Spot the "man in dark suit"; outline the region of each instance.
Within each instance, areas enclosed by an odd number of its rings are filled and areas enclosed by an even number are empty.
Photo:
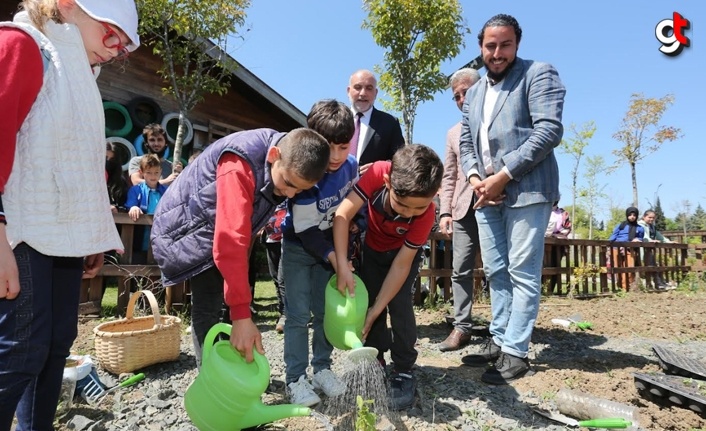
[[[378,93],[376,77],[369,70],[360,70],[351,75],[347,92],[356,121],[356,131],[351,142],[350,148],[351,154],[355,156],[359,163],[361,176],[373,162],[383,160],[391,160],[393,155],[397,150],[405,145],[404,139],[399,122],[394,116],[373,107],[374,102]]]

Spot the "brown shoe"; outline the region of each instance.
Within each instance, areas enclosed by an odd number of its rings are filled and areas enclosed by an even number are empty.
[[[453,329],[447,338],[443,342],[439,344],[439,350],[443,352],[450,351],[458,350],[464,346],[470,341],[471,337],[471,333],[465,333],[457,329]]]

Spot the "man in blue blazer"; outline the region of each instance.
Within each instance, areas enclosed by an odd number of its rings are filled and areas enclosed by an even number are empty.
[[[559,172],[553,149],[561,143],[563,129],[561,122],[565,90],[553,65],[516,58],[522,34],[519,24],[512,16],[501,14],[493,17],[484,25],[478,36],[482,56],[487,73],[466,95],[460,142],[460,152],[463,169],[472,186],[477,199],[475,204],[484,269],[490,285],[492,320],[490,325],[491,339],[481,353],[462,358],[463,363],[470,366],[484,366],[489,362],[495,362],[480,378],[486,383],[503,384],[531,373],[528,357],[529,344],[540,303],[544,234],[553,202],[559,199]]]
[[[376,109],[373,105],[378,93],[376,77],[369,70],[360,70],[351,75],[347,92],[356,121],[358,129],[354,135],[349,148],[358,161],[361,176],[374,161],[391,160],[393,155],[397,150],[405,145],[404,139],[399,121],[393,116],[385,112]]]

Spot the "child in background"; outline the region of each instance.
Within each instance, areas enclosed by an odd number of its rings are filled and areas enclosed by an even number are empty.
[[[277,207],[274,214],[268,221],[261,235],[261,239],[265,245],[267,257],[269,273],[274,283],[278,302],[278,311],[280,315],[275,327],[276,332],[283,333],[286,322],[285,305],[285,285],[281,267],[282,243],[282,225],[287,213],[287,205],[286,201]]]
[[[110,211],[105,181],[105,123],[100,92],[95,81],[101,63],[125,57],[139,46],[137,11],[133,0],[29,0],[20,2],[21,9],[11,22],[0,22],[0,341],[0,430],[10,430],[16,414],[18,430],[53,430],[66,358],[77,335],[78,309],[81,279],[94,277],[103,265],[103,252],[123,248]]]
[[[228,305],[232,327],[230,343],[249,362],[253,362],[253,349],[264,355],[261,334],[251,318],[251,294],[248,279],[248,258],[253,240],[283,200],[314,186],[323,176],[328,164],[330,151],[327,141],[314,131],[301,128],[284,134],[270,129],[258,129],[234,133],[212,143],[180,175],[164,194],[155,214],[152,229],[152,245],[155,259],[161,269],[163,284],[169,286],[190,279],[192,330],[197,363],[200,367],[202,347],[207,333],[220,320],[223,301]]]
[[[139,173],[145,178],[143,182],[131,187],[128,192],[126,207],[129,209],[128,214],[133,221],[137,221],[142,214],[154,214],[158,203],[165,192],[167,187],[159,183],[162,170],[159,158],[154,154],[143,155],[140,161],[140,166]],[[149,227],[145,227],[141,251],[146,251],[149,247],[149,241],[150,231]]]
[[[117,213],[120,209],[124,209],[125,203],[127,198],[128,186],[123,174],[123,170],[119,160],[115,155],[115,145],[110,142],[106,142],[106,160],[105,164],[106,180],[106,184],[109,198],[111,213]]]
[[[354,156],[349,155],[349,142],[353,135],[355,126],[351,110],[344,104],[334,100],[323,100],[314,104],[307,118],[308,127],[320,133],[329,142],[330,150],[328,169],[323,178],[312,188],[288,200],[288,212],[283,225],[282,268],[286,286],[287,321],[284,330],[284,358],[286,366],[286,382],[291,403],[312,406],[320,402],[319,396],[314,392],[314,388],[322,390],[329,397],[340,395],[345,391],[345,387],[330,369],[333,346],[326,339],[323,326],[325,289],[334,272],[336,261],[331,228],[336,209],[358,178],[358,166]],[[307,381],[306,370],[309,363],[309,347],[308,324],[313,314],[313,334],[312,349],[313,386]]]
[[[612,242],[642,242],[644,237],[644,228],[638,224],[639,210],[633,206],[626,209],[626,219],[615,227],[609,239]],[[612,247],[612,265],[614,267],[630,267],[639,266],[639,253],[631,248],[621,247]],[[631,273],[618,274],[618,283],[622,289],[627,290],[634,281],[635,275]]]
[[[391,161],[375,162],[363,176],[339,207],[334,218],[334,237],[338,288],[343,294],[346,288],[353,296],[355,286],[352,273],[346,261],[350,221],[364,204],[368,207],[368,226],[363,247],[360,277],[367,289],[369,297],[369,308],[362,333],[366,346],[378,348],[378,360],[384,365],[384,353],[389,349],[394,366],[390,378],[392,393],[392,407],[400,410],[408,408],[413,404],[416,384],[412,371],[418,354],[415,348],[417,330],[413,307],[413,292],[422,252],[435,221],[435,207],[432,201],[440,187],[443,173],[443,164],[433,150],[423,145],[407,145],[396,152]],[[388,312],[391,324],[391,334],[387,327]]]

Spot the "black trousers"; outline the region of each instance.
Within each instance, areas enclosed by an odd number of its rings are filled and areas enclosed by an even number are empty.
[[[364,345],[377,348],[379,352],[378,359],[382,359],[385,352],[389,350],[396,372],[410,372],[416,361],[418,353],[414,347],[417,339],[417,329],[413,306],[413,294],[422,254],[421,248],[416,255],[404,284],[373,324]],[[369,297],[369,307],[373,304],[382,287],[384,281],[397,254],[399,249],[386,252],[376,252],[364,244],[363,249],[360,276],[366,287]],[[391,328],[387,329],[387,317],[389,313]]]

